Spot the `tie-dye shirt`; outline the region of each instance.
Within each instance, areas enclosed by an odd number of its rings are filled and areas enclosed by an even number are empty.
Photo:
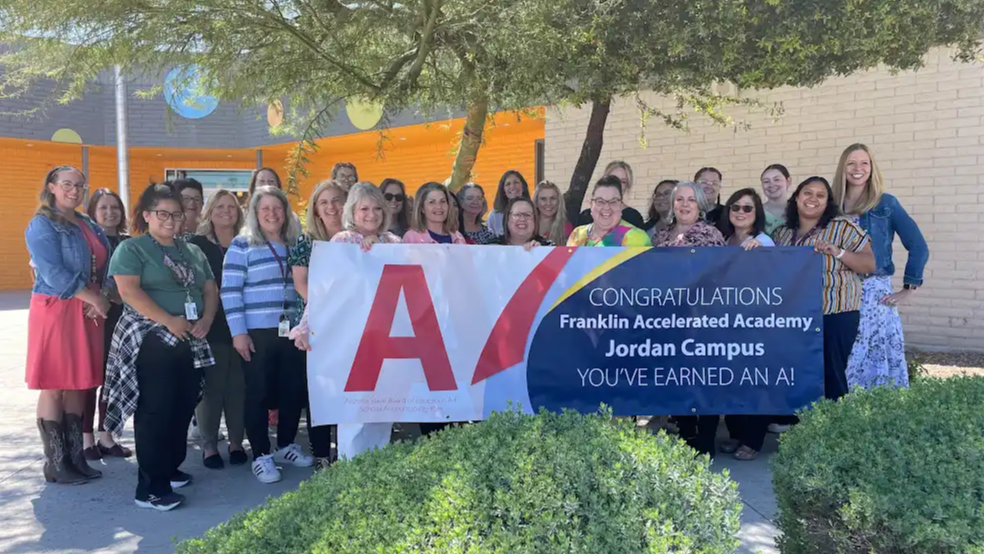
[[[587,246],[591,247],[604,246],[645,247],[652,246],[648,233],[622,220],[600,240],[591,239],[592,224],[580,226],[573,229],[566,246]]]

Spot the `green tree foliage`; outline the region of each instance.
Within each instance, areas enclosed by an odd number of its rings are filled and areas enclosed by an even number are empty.
[[[454,109],[467,110],[468,120],[454,171],[458,183],[465,182],[475,157],[489,110],[523,109],[550,97],[546,75],[557,71],[538,44],[538,39],[558,30],[545,25],[550,3],[536,0],[455,0],[377,1],[350,3],[327,0],[6,0],[0,6],[0,40],[13,46],[0,56],[0,94],[19,94],[40,79],[53,79],[61,85],[56,100],[66,102],[79,97],[99,73],[119,64],[127,72],[159,71],[176,65],[197,64],[208,92],[222,100],[264,106],[280,98],[288,107],[286,131],[302,138],[293,155],[299,172],[314,145],[313,140],[338,110],[341,99],[357,97],[384,104],[388,116],[405,109],[419,110],[426,115],[440,115]]]
[[[572,86],[564,98],[575,106],[591,104],[592,111],[581,155],[576,165],[566,197],[568,217],[576,217],[602,148],[604,126],[613,97],[636,95],[643,122],[649,117],[676,128],[685,129],[691,116],[709,117],[720,125],[744,125],[730,116],[730,107],[753,107],[779,113],[781,106],[761,105],[748,91],[788,86],[815,86],[831,76],[842,76],[882,65],[898,71],[918,68],[926,51],[939,46],[954,46],[957,59],[972,61],[981,53],[983,5],[979,0],[725,0],[682,2],[642,0],[570,0],[562,3],[572,9],[558,24],[568,27],[571,39],[562,64]],[[671,99],[670,108],[648,104],[637,93],[648,89]],[[727,82],[735,87],[719,87]]]

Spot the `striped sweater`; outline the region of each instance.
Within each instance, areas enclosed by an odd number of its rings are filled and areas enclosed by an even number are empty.
[[[245,237],[239,236],[232,241],[223,261],[221,297],[226,317],[232,336],[246,334],[249,329],[277,329],[286,302],[288,318],[295,309],[297,294],[294,288],[291,270],[287,263],[288,251],[284,244],[270,243],[280,259],[280,264],[267,244],[251,246]],[[281,263],[287,274],[287,284],[281,272]]]

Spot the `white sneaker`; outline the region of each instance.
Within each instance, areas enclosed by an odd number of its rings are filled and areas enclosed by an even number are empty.
[[[272,455],[265,455],[257,458],[252,464],[252,470],[257,479],[262,483],[268,484],[277,482],[281,480],[281,475],[274,463]]]
[[[276,451],[273,455],[276,461],[283,463],[289,463],[297,467],[312,467],[314,464],[314,458],[304,453],[298,444],[294,443]]]
[[[779,434],[785,432],[789,430],[791,426],[789,425],[772,423],[768,425],[768,432],[775,434]]]

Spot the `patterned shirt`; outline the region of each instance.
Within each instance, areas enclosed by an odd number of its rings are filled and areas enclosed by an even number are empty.
[[[289,250],[287,259],[287,263],[291,268],[300,267],[306,268],[309,266],[313,240],[309,235],[302,233],[297,239],[295,243]],[[291,319],[291,325],[294,326],[298,325],[306,306],[305,300],[298,293],[295,303],[295,309]]]
[[[658,231],[654,234],[652,244],[657,247],[677,246],[690,247],[723,246],[725,242],[721,232],[711,224],[698,220],[682,235],[676,234],[672,232],[673,226],[669,226]]]
[[[862,283],[862,276],[849,268],[846,264],[830,255],[823,255],[822,289],[823,293],[823,313],[826,315],[859,310],[861,305]],[[869,242],[869,238],[862,228],[843,217],[837,217],[828,223],[826,227],[813,230],[803,237],[795,237],[796,231],[784,225],[775,230],[773,238],[777,246],[800,246],[813,247],[817,240],[821,239],[849,252],[860,252]]]
[[[618,224],[614,227],[600,240],[591,239],[592,224],[580,226],[573,230],[568,240],[567,246],[586,246],[590,247],[603,246],[646,247],[651,246],[649,237],[645,232],[621,219]]]
[[[494,244],[498,243],[498,236],[490,230],[485,224],[480,224],[479,230],[472,232],[463,230],[462,233],[469,244],[483,245]]]

